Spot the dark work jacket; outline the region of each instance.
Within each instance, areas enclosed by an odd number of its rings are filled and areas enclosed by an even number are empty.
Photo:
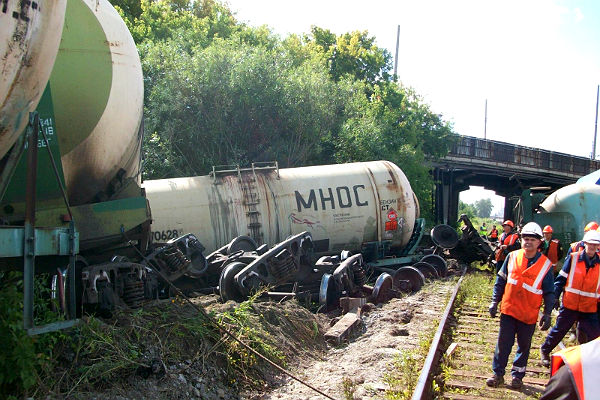
[[[571,374],[568,368],[563,365],[550,379],[540,400],[580,400],[575,389],[575,385]]]

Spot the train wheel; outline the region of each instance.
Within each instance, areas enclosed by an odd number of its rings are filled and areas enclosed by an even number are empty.
[[[431,238],[435,245],[444,249],[451,249],[455,248],[458,244],[459,240],[458,234],[455,229],[447,225],[441,224],[443,225],[438,225],[433,228],[430,233]]]
[[[425,278],[421,272],[417,269],[411,266],[405,266],[407,267],[402,267],[395,272],[393,276],[394,282],[394,287],[402,291],[406,291],[415,292],[421,289],[425,282]]]
[[[246,296],[242,294],[234,278],[237,273],[244,269],[247,265],[241,262],[233,262],[227,265],[226,265],[221,274],[219,280],[219,290],[222,301],[235,300],[233,301],[240,302],[246,300]]]
[[[254,240],[250,237],[246,236],[238,236],[231,241],[228,246],[226,252],[230,255],[240,250],[244,251],[248,251],[248,252],[256,250],[258,246]]]
[[[70,286],[70,281],[74,278],[75,288],[75,305],[76,309],[72,318],[80,318],[83,313],[83,291],[82,272],[88,265],[87,261],[82,257],[78,255],[75,260],[75,272],[74,276],[71,276],[67,267],[67,270],[65,282],[65,297],[67,308],[69,307],[71,297],[69,288]]]
[[[425,262],[433,266],[437,270],[439,277],[445,277],[447,274],[447,264],[445,260],[440,256],[435,254],[425,255],[420,261]]]
[[[393,285],[393,278],[390,274],[386,273],[382,273],[377,279],[373,287],[373,290],[370,297],[370,301],[375,304],[383,303],[389,300],[393,297],[392,289]]]
[[[437,269],[432,265],[426,262],[421,261],[414,264],[413,267],[417,269],[423,274],[426,279],[438,279],[439,275]]]
[[[327,273],[322,276],[319,293],[319,302],[322,310],[326,312],[336,308],[339,306],[339,300],[341,296],[341,292],[332,274],[327,274]]]

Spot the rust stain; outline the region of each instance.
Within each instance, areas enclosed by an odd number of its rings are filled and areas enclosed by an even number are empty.
[[[398,184],[394,171],[393,167],[386,161],[384,161],[383,164],[386,168],[391,178],[391,181],[392,187],[396,187],[399,185]]]

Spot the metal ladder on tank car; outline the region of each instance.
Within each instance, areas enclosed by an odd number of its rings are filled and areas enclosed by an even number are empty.
[[[264,244],[264,237],[260,230],[262,225],[260,221],[260,212],[257,208],[261,201],[257,185],[258,180],[257,175],[257,171],[271,170],[275,170],[279,179],[279,171],[278,162],[258,162],[252,163],[250,168],[240,168],[239,165],[232,166],[236,168],[230,169],[231,165],[214,166],[211,175],[216,181],[217,176],[236,173],[243,193],[243,204],[248,221],[249,236],[259,245]],[[220,169],[222,167],[225,169]]]

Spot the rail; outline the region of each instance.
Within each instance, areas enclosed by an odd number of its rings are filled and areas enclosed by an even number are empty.
[[[439,325],[432,342],[429,352],[427,356],[422,370],[413,393],[412,400],[420,400],[426,398],[425,396],[428,382],[430,378],[432,368],[434,367],[439,348],[442,343],[442,336],[459,291],[462,282],[466,274],[467,269],[465,266],[462,271],[461,276],[455,287],[442,317]]]

